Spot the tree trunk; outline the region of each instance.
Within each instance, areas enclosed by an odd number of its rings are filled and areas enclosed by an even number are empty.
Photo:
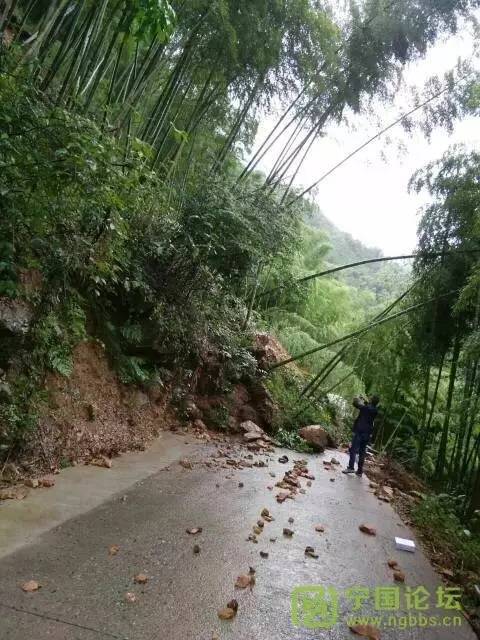
[[[428,400],[430,385],[431,366],[428,364],[426,372],[422,410],[422,416],[420,430],[420,441],[416,464],[416,470],[420,471],[423,460],[427,437],[426,425],[428,405]]]
[[[435,470],[435,477],[440,480],[443,476],[446,462],[447,447],[452,404],[460,350],[460,339],[457,335],[454,342],[447,397],[446,410],[440,443],[437,458]]]
[[[468,431],[465,443],[461,471],[462,477],[465,477],[468,469],[471,455],[470,445],[476,420],[479,407],[480,397],[480,376],[476,384],[475,397],[469,421]],[[475,442],[474,440],[473,449],[475,446]]]
[[[476,511],[480,510],[480,463],[477,466],[473,488],[470,502],[468,507],[467,514],[467,519],[470,520],[473,516]]]
[[[468,429],[468,419],[471,407],[471,403],[475,382],[477,363],[473,364],[469,364],[466,369],[464,393],[460,416],[458,431],[458,443],[453,460],[453,475],[455,480],[458,482],[463,451]]]

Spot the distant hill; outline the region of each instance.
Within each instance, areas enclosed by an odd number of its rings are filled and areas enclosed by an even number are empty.
[[[383,253],[380,249],[367,247],[348,233],[341,230],[318,209],[307,219],[307,223],[312,227],[326,232],[332,245],[332,249],[329,255],[329,259],[335,264],[339,265],[362,260],[382,257]]]
[[[338,266],[355,262],[382,257],[383,253],[380,249],[367,247],[361,242],[352,237],[349,233],[342,231],[322,213],[318,207],[312,207],[305,220],[308,225],[317,230],[324,231],[332,248],[325,259],[333,266]],[[379,300],[390,296],[400,290],[409,277],[409,268],[400,263],[391,262],[358,266],[340,273],[338,277],[357,289],[373,291]]]

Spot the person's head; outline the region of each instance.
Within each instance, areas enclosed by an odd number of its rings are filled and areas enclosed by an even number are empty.
[[[376,406],[378,405],[380,401],[380,397],[379,396],[374,394],[369,397],[369,401],[372,405]]]

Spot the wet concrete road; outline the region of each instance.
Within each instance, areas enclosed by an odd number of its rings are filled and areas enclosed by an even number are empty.
[[[414,555],[394,550],[393,536],[414,537],[388,504],[379,502],[368,490],[368,480],[325,471],[321,460],[339,454],[331,451],[324,456],[301,456],[286,452],[290,459],[304,457],[316,479],[305,494],[279,505],[266,485],[274,485],[292,465],[281,465],[277,460],[282,451],[278,450],[265,468],[214,471],[198,463],[191,471],[174,463],[100,505],[42,535],[36,541],[0,559],[0,640],[94,640],[125,637],[130,640],[279,640],[343,639],[353,637],[345,622],[353,603],[344,599],[345,590],[352,587],[369,587],[372,598],[363,611],[376,615],[373,599],[374,587],[395,586],[386,560],[396,558],[407,576],[406,585],[400,585],[401,609],[392,614],[396,616],[408,615],[404,600],[407,587],[422,585],[434,595],[441,582],[419,550]],[[336,588],[340,596],[338,622],[331,630],[294,627],[291,621],[291,593],[299,585],[319,585]],[[381,638],[471,639],[475,637],[464,619],[461,627],[382,628]],[[276,520],[266,524],[257,545],[246,540],[265,506]],[[253,591],[234,590],[235,577],[248,571],[249,565],[256,568],[256,584]],[[240,604],[235,620],[220,622],[216,613],[234,596]],[[197,461],[210,459],[216,447],[191,443],[189,458]],[[18,586],[30,578],[42,583],[41,591],[25,595]],[[378,528],[376,537],[368,537],[357,529],[364,521]],[[150,578],[145,586],[134,584],[132,577],[141,572]],[[319,559],[304,557],[307,544],[315,547]],[[459,612],[430,610],[422,614],[448,616]],[[202,533],[193,537],[185,532],[189,527],[203,527]],[[136,603],[125,603],[125,592],[136,593]],[[115,543],[121,548],[116,556],[109,556],[108,548]],[[284,526],[295,531],[291,540],[281,535]],[[314,532],[316,523],[326,526],[323,534]],[[194,556],[193,545],[200,545],[201,553]],[[269,557],[262,560],[259,551],[268,551]],[[387,620],[392,612],[382,612]]]

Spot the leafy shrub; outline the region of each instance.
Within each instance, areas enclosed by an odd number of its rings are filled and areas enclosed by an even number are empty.
[[[316,401],[312,400],[311,402],[300,398],[301,389],[305,382],[304,378],[298,374],[294,374],[289,370],[276,370],[266,381],[266,385],[273,397],[280,410],[277,414],[277,423],[274,425],[277,430],[282,430],[288,432],[295,432],[303,426],[310,424],[316,424],[329,425],[331,421],[328,411],[323,405]]]
[[[204,416],[205,420],[208,425],[221,430],[225,430],[227,428],[229,415],[229,411],[227,407],[223,405],[218,405],[204,410]]]
[[[73,366],[72,353],[74,346],[86,337],[86,315],[75,299],[71,298],[54,311],[50,311],[36,322],[32,330],[30,338],[34,346],[33,351],[33,360],[35,364],[37,374],[41,373],[45,368],[67,377],[71,374]]]
[[[0,402],[0,458],[8,451],[17,448],[22,447],[26,440],[34,429],[37,423],[36,406],[37,402],[42,400],[42,393],[37,389],[36,381],[29,376],[17,375],[9,385],[11,393],[8,399]]]
[[[300,452],[307,453],[312,453],[313,451],[309,444],[302,439],[296,432],[292,431],[288,431],[282,428],[279,428],[275,435],[276,440],[283,446],[290,449]]]
[[[448,548],[454,556],[458,557],[466,569],[478,571],[480,555],[480,536],[466,529],[459,516],[460,506],[463,502],[464,496],[460,498],[446,494],[426,496],[420,504],[415,507],[412,514],[415,524],[425,531],[431,543],[437,548]]]
[[[143,384],[152,380],[153,374],[148,362],[144,359],[131,356],[125,356],[121,355],[119,359],[116,363],[117,367],[118,376],[121,382],[125,384]]]

